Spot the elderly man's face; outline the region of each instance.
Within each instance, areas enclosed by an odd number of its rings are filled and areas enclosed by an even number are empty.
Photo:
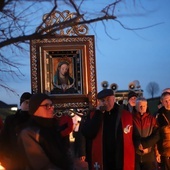
[[[164,109],[170,110],[170,94],[168,94],[164,96],[161,101],[163,106],[166,108]]]
[[[146,114],[147,106],[147,101],[139,101],[136,105],[136,110],[140,113],[141,113],[142,116],[145,112]]]
[[[108,96],[104,98],[99,100],[100,101],[98,101],[100,106],[105,106],[106,110],[106,111],[110,111],[113,107],[115,102],[115,97],[113,96]]]

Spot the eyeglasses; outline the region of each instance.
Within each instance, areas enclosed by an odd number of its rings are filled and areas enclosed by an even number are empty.
[[[54,108],[54,104],[43,104],[45,105],[41,105],[39,106],[46,107],[47,110],[51,109],[49,108]]]

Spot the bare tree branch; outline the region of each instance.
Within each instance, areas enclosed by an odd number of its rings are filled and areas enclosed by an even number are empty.
[[[118,5],[125,2],[129,5],[129,1],[117,0],[113,2],[108,4],[98,11],[98,14],[94,14],[88,16],[89,12],[83,12],[81,11],[83,4],[86,0],[81,0],[77,4],[75,0],[63,0],[67,9],[67,7],[71,7],[74,11],[73,11],[76,15],[68,20],[64,20],[60,22],[53,22],[47,26],[46,22],[50,20],[51,15],[55,15],[55,12],[58,7],[58,1],[56,0],[48,2],[53,5],[52,6],[48,13],[49,14],[44,15],[43,20],[37,16],[38,20],[36,23],[38,25],[30,25],[29,21],[31,17],[36,15],[40,9],[34,8],[36,4],[41,4],[43,0],[32,0],[23,2],[27,5],[22,8],[23,0],[1,0],[0,7],[0,49],[9,49],[11,53],[15,58],[17,55],[17,51],[22,53],[26,51],[26,50],[23,44],[29,44],[30,40],[40,38],[44,38],[48,36],[57,36],[60,31],[71,27],[76,28],[79,26],[87,25],[91,25],[95,23],[102,22],[104,28],[107,35],[111,38],[111,36],[107,33],[107,29],[106,24],[110,21],[114,21],[122,26],[125,30],[137,30],[146,29],[151,27],[156,26],[161,23],[151,25],[144,27],[134,28],[130,28],[126,26],[120,21],[118,16],[116,16],[115,12]],[[5,74],[9,73],[14,77],[20,78],[20,76],[24,76],[20,70],[20,67],[24,65],[17,62],[15,62],[13,57],[9,58],[9,53],[1,52],[0,55],[0,64],[6,66],[7,69],[3,69],[1,66],[0,73]],[[4,87],[5,89],[9,89],[4,85],[3,85],[1,80],[0,87]],[[135,6],[136,0],[132,0]]]

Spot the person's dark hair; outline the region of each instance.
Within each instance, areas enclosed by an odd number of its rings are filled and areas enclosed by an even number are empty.
[[[161,99],[167,95],[170,95],[170,92],[166,92],[166,91],[162,93],[161,98]]]
[[[25,92],[21,95],[20,100],[20,106],[25,100],[29,100],[31,98],[32,94],[28,92]]]

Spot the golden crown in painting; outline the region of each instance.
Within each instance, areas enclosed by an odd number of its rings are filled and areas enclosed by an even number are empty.
[[[70,57],[65,56],[63,57],[58,59],[58,63],[65,62],[69,63],[68,64],[72,63],[72,58]]]

